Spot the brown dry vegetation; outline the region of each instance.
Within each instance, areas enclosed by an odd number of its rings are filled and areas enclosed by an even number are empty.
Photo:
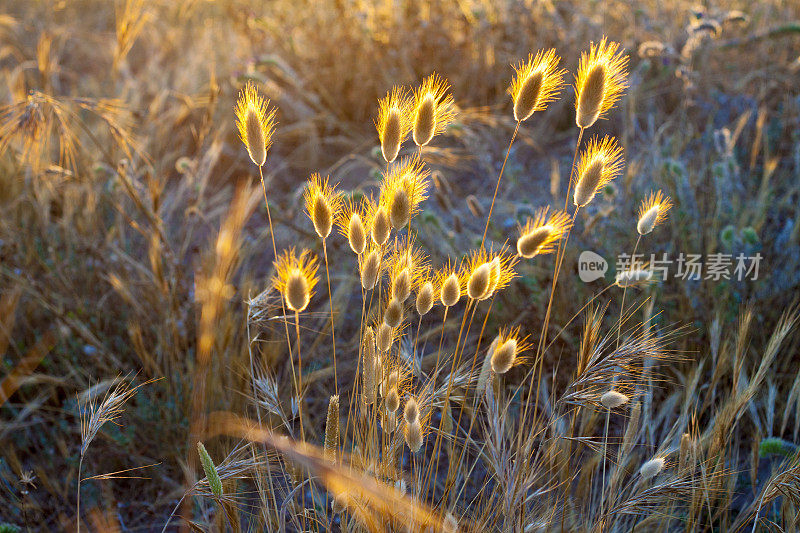
[[[795,296],[800,279],[800,8],[789,2],[629,2],[451,0],[442,2],[294,1],[104,1],[36,2],[7,0],[0,15],[0,350],[3,354],[0,388],[0,521],[37,531],[75,529],[79,476],[83,530],[157,530],[189,520],[202,530],[322,530],[437,522],[450,513],[464,530],[593,531],[751,530],[755,517],[792,532],[800,521],[800,381]],[[310,248],[322,259],[322,246],[301,205],[308,175],[317,171],[358,200],[375,192],[385,166],[373,125],[379,100],[394,84],[417,85],[434,70],[449,80],[458,110],[455,122],[424,151],[423,161],[432,174],[430,197],[412,224],[418,243],[437,267],[479,248],[498,173],[516,124],[507,92],[515,64],[541,49],[556,48],[571,84],[581,51],[605,35],[622,44],[631,58],[628,90],[615,110],[589,133],[615,135],[625,152],[626,170],[576,217],[550,316],[546,318],[556,254],[519,262],[511,286],[479,307],[469,332],[461,335],[463,301],[443,321],[441,305],[424,322],[416,356],[423,360],[405,389],[428,400],[431,430],[418,454],[395,450],[398,464],[380,469],[368,447],[377,422],[365,423],[350,394],[360,386],[361,293],[355,257],[336,229],[327,241],[333,302],[321,266],[316,293],[301,319],[304,445],[280,440],[269,429],[301,439],[291,400],[296,394],[279,299],[271,287],[274,257],[258,172],[238,138],[232,112],[238,91],[251,79],[277,110],[277,127],[264,170],[277,248]],[[622,292],[614,287],[581,309],[602,287],[577,280],[577,255],[587,248],[609,258],[634,249],[637,207],[646,194],[661,188],[675,203],[668,219],[638,245],[643,253],[762,253],[758,281],[670,281],[627,292],[621,349],[616,347]],[[563,206],[576,135],[573,90],[567,87],[559,99],[521,125],[505,169],[486,240],[498,249],[539,206]],[[504,324],[532,336],[530,360],[476,390],[463,368],[443,450],[434,451],[450,364],[435,365],[442,331],[446,353],[465,352],[462,362],[482,364],[487,345]],[[329,398],[338,389],[341,399],[339,462],[332,467],[323,454]],[[644,383],[634,401],[606,416],[599,396],[620,383]],[[221,492],[202,471],[196,441],[203,440],[221,478]],[[434,458],[445,464],[421,497],[419,471]],[[638,472],[647,459],[664,456],[667,467],[650,481]],[[552,344],[537,368],[535,347],[545,319]],[[334,515],[326,491],[350,497],[348,510]],[[333,380],[330,304],[334,309],[338,381]],[[523,416],[532,388],[538,417]],[[407,307],[406,321],[415,332],[417,315]],[[285,322],[295,343],[294,316]],[[417,150],[409,139],[400,156]]]

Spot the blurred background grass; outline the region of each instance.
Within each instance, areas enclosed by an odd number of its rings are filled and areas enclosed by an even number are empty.
[[[800,5],[774,0],[760,2],[602,1],[449,0],[441,2],[330,0],[308,1],[6,1],[0,17],[0,204],[0,241],[2,374],[13,377],[26,360],[31,368],[3,386],[0,474],[10,522],[22,523],[18,502],[26,497],[33,522],[55,529],[73,514],[79,439],[75,395],[95,386],[99,391],[115,376],[137,371],[142,379],[168,377],[139,391],[121,426],[104,429],[86,468],[99,473],[161,461],[140,480],[85,486],[85,506],[114,511],[127,527],[158,525],[182,493],[197,312],[194,278],[212,260],[211,242],[236,188],[257,178],[236,135],[231,112],[236,95],[247,79],[255,80],[277,108],[279,124],[265,169],[280,245],[317,246],[300,211],[301,188],[310,171],[320,171],[354,192],[369,191],[381,168],[373,123],[377,100],[394,84],[416,83],[434,70],[449,79],[461,114],[441,145],[425,151],[435,173],[435,191],[419,227],[421,243],[437,260],[460,256],[479,241],[497,173],[514,124],[506,91],[514,63],[541,48],[555,47],[573,73],[581,50],[606,35],[622,43],[631,56],[631,86],[618,111],[599,127],[621,138],[628,162],[624,176],[585,213],[562,280],[572,302],[586,300],[596,286],[581,284],[574,272],[577,252],[589,248],[610,259],[631,249],[635,205],[648,191],[661,188],[676,202],[668,222],[643,247],[645,253],[762,253],[758,281],[668,281],[650,290],[665,312],[656,320],[693,326],[681,349],[708,352],[712,324],[731,324],[743,303],[754,303],[757,324],[771,325],[794,298],[800,278],[800,90]],[[510,157],[490,237],[498,243],[514,237],[516,224],[540,205],[561,206],[575,139],[571,92],[525,125]],[[236,266],[236,293],[219,319],[207,409],[242,410],[248,389],[243,301],[265,289],[272,262],[263,207],[248,220]],[[491,320],[541,323],[551,263],[521,265],[521,279],[497,303]],[[324,413],[331,379],[321,378],[309,391],[310,412]],[[776,366],[772,380],[780,392],[789,389],[796,372],[789,357]],[[310,371],[326,369],[327,355],[318,342],[310,350]],[[564,305],[554,309],[553,326],[566,322],[577,309]],[[37,486],[23,497],[19,477],[31,470]],[[277,365],[283,347],[277,340],[261,348]],[[347,269],[352,261],[340,241],[330,251]],[[324,334],[326,304],[318,298],[316,330]],[[578,341],[566,333],[558,341],[569,354]],[[767,334],[755,327],[754,344],[762,345]],[[774,405],[775,411],[791,416],[790,405]]]

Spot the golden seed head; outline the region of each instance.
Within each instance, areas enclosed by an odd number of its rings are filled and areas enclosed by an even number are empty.
[[[375,125],[378,131],[383,157],[389,163],[393,162],[397,157],[402,143],[410,129],[410,111],[412,103],[405,89],[395,86],[385,97],[379,101],[379,114]]]
[[[492,267],[490,263],[484,263],[472,270],[467,283],[467,294],[470,299],[479,300],[485,295],[489,287],[489,283],[491,275]]]
[[[358,213],[353,213],[349,220],[347,234],[348,241],[352,251],[355,253],[360,255],[364,250],[366,246],[366,232],[362,220]]]
[[[665,465],[665,457],[656,457],[644,463],[641,467],[639,472],[643,480],[647,480],[653,478],[661,472]]]
[[[596,137],[590,140],[586,149],[581,155],[576,171],[577,179],[574,192],[574,204],[579,207],[589,204],[600,189],[619,175],[623,169],[624,163],[621,149],[613,138],[607,136],[600,140]]]
[[[516,73],[509,89],[514,105],[514,119],[519,122],[526,120],[536,111],[544,110],[549,102],[556,100],[563,86],[563,77],[566,71],[557,69],[561,58],[556,54],[554,48],[546,51],[540,51],[534,56],[530,54],[527,61],[519,63],[515,68]]]
[[[614,409],[626,404],[629,400],[628,396],[620,392],[614,390],[610,390],[602,395],[600,401],[602,405],[608,409]]]
[[[434,305],[434,290],[433,285],[429,280],[422,284],[422,285],[417,293],[416,302],[416,309],[419,315],[422,316],[428,313]]]
[[[385,353],[389,351],[393,341],[394,333],[393,328],[384,322],[379,325],[377,329],[376,342],[378,348],[380,352]]]
[[[329,402],[326,422],[326,426],[324,444],[324,458],[331,462],[335,462],[337,456],[339,437],[339,395],[334,395],[330,397]]]
[[[399,229],[406,226],[411,218],[418,213],[420,204],[427,198],[429,185],[429,172],[419,159],[418,153],[410,157],[402,158],[399,165],[392,166],[385,174],[381,186],[379,206],[386,210],[392,227]]]
[[[260,95],[252,83],[248,82],[245,87],[240,93],[235,108],[236,123],[240,138],[245,145],[252,162],[260,167],[264,165],[275,126],[275,109],[269,110],[269,101]]]
[[[517,352],[517,345],[516,340],[512,338],[507,340],[504,342],[497,345],[491,359],[492,369],[496,374],[505,374],[514,364]]]
[[[528,219],[526,225],[520,228],[520,235],[517,242],[517,251],[519,256],[530,259],[537,255],[548,254],[555,250],[555,245],[571,227],[571,219],[566,213],[558,211],[548,215],[548,208],[542,208],[537,211],[533,220]]]
[[[381,259],[379,251],[375,249],[367,252],[360,260],[361,281],[362,287],[366,290],[370,290],[374,288],[378,282],[381,264]]]
[[[408,424],[411,424],[418,420],[419,416],[419,407],[414,397],[410,397],[406,402],[403,413],[405,420]]]
[[[412,453],[417,453],[421,448],[423,441],[423,437],[422,428],[419,421],[415,421],[414,423],[406,424],[404,431],[404,437],[407,445]]]
[[[391,231],[390,220],[386,210],[383,206],[379,206],[372,217],[372,222],[371,233],[373,242],[379,246],[383,245],[388,239]]]
[[[455,305],[461,297],[461,281],[458,275],[454,272],[449,275],[442,283],[440,293],[440,300],[445,307],[449,307]]]
[[[387,410],[392,413],[396,412],[399,407],[399,395],[397,389],[397,385],[390,387],[386,396],[384,399],[384,404]]]
[[[419,146],[425,146],[433,138],[436,127],[435,114],[435,102],[432,94],[426,94],[415,110],[413,133],[414,142]]]
[[[392,328],[397,328],[403,320],[403,306],[401,301],[393,298],[386,307],[383,318],[385,324]]]
[[[310,178],[309,183],[304,192],[304,200],[306,211],[314,226],[316,232],[321,239],[326,239],[330,233],[332,228],[334,219],[339,216],[342,204],[342,195],[335,191],[335,186],[332,187],[328,185],[329,177],[322,178],[320,174],[314,173]]]
[[[607,41],[604,36],[600,43],[591,45],[590,50],[581,55],[575,87],[576,93],[576,124],[581,128],[588,128],[605,115],[616,103],[626,87],[628,57],[624,56],[619,43]]]
[[[395,275],[392,281],[392,296],[393,298],[402,302],[406,300],[410,294],[411,286],[411,278],[408,268],[404,268]]]
[[[667,212],[671,209],[672,205],[670,198],[663,195],[662,191],[659,190],[645,199],[640,206],[638,214],[637,230],[640,235],[644,235],[649,233],[666,218]]]
[[[449,88],[448,82],[434,73],[423,81],[422,85],[413,91],[413,140],[419,146],[426,146],[436,134],[442,133],[455,118],[454,102],[452,96],[448,94]]]
[[[307,306],[313,294],[317,281],[316,274],[318,267],[317,259],[308,250],[304,250],[298,257],[293,248],[281,254],[276,262],[276,274],[272,282],[278,291],[282,294],[289,309],[298,313],[303,311]]]

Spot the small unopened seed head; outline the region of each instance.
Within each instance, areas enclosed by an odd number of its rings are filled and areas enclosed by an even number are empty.
[[[639,472],[643,480],[647,480],[654,477],[661,472],[665,465],[665,459],[662,457],[656,457],[644,463],[641,467]]]
[[[392,299],[389,303],[384,311],[383,319],[385,324],[392,328],[398,327],[402,321],[403,317],[403,305],[398,299]]]
[[[420,288],[417,294],[416,303],[416,308],[419,315],[422,316],[428,313],[433,306],[434,300],[434,290],[431,282],[425,282]]]
[[[405,405],[403,414],[405,419],[408,424],[411,424],[418,420],[419,416],[419,409],[416,400],[412,397],[407,400]]]
[[[405,188],[401,187],[393,194],[389,212],[390,221],[393,228],[398,229],[405,227],[408,223],[410,218],[411,206],[409,196]]]
[[[602,63],[597,63],[588,74],[584,85],[578,100],[576,114],[576,123],[579,128],[587,128],[593,125],[601,114],[606,82],[606,66]]]
[[[575,187],[574,196],[574,202],[576,206],[582,207],[591,202],[595,195],[599,185],[602,181],[603,177],[603,166],[604,162],[602,158],[598,157],[589,165],[579,177]]]
[[[538,254],[541,248],[553,231],[553,227],[546,225],[535,229],[528,233],[520,236],[517,242],[517,250],[519,255],[525,258],[529,259]]]
[[[348,226],[348,241],[352,251],[359,255],[364,252],[366,245],[366,232],[362,220],[358,213],[354,213],[351,217]]]
[[[376,352],[374,329],[368,326],[365,331],[362,343],[362,369],[363,397],[365,404],[370,405],[375,402],[377,393],[377,385],[381,377],[381,373],[379,369],[379,358]]]
[[[470,299],[477,300],[482,300],[488,291],[492,268],[490,263],[483,263],[471,272],[467,285],[467,294]]]
[[[389,238],[391,229],[389,217],[385,209],[382,205],[376,211],[373,217],[371,232],[372,238],[374,243],[380,246],[384,244]]]
[[[445,533],[458,533],[458,522],[456,518],[452,513],[448,512],[445,516],[442,523],[442,531]]]
[[[403,268],[396,276],[392,282],[392,297],[402,302],[406,300],[410,294],[411,286],[411,281],[408,268]]]
[[[325,239],[330,233],[333,223],[332,208],[321,194],[317,194],[314,200],[313,209],[312,221],[316,232],[320,238]]]
[[[390,163],[394,161],[398,155],[402,139],[402,118],[400,110],[396,108],[391,108],[388,112],[381,140],[381,148],[382,154],[385,160]]]
[[[517,353],[517,341],[512,338],[496,346],[491,359],[492,370],[497,374],[504,374],[512,367],[515,361]]]
[[[612,390],[607,392],[602,395],[600,401],[603,406],[609,409],[612,409],[620,407],[625,404],[629,401],[629,397],[626,395],[617,391]]]
[[[198,441],[197,443],[197,447],[201,462],[204,471],[212,493],[215,497],[219,498],[222,496],[223,488],[215,464],[206,450],[202,442]]]
[[[428,93],[418,106],[415,112],[413,132],[413,138],[415,143],[419,146],[424,146],[428,144],[433,137],[436,129],[436,120],[435,103],[433,95]]]
[[[461,295],[461,284],[458,276],[453,272],[444,282],[441,289],[440,300],[445,307],[449,307],[455,305],[458,301]]]
[[[296,268],[290,272],[286,282],[286,287],[284,296],[288,307],[293,311],[298,312],[302,312],[307,306],[310,300],[310,296],[308,282],[306,278],[300,270]]]
[[[639,219],[637,225],[637,230],[640,235],[644,235],[650,233],[654,228],[658,219],[660,207],[660,205],[654,205],[643,214]]]
[[[414,423],[406,424],[404,432],[405,441],[412,453],[417,453],[421,448],[423,440],[422,429],[419,420],[414,421]]]
[[[388,412],[395,413],[399,407],[399,396],[396,384],[395,386],[390,387],[386,396],[384,399],[384,404]]]
[[[373,250],[367,254],[361,264],[361,281],[362,287],[366,290],[370,290],[374,288],[378,281],[380,266],[380,257],[377,251]]]
[[[520,89],[514,102],[514,117],[516,121],[520,122],[525,120],[531,116],[535,110],[543,84],[544,74],[542,71],[537,71],[527,78]]]
[[[324,458],[332,462],[336,460],[339,438],[339,395],[334,395],[330,397],[329,402],[326,423],[324,446]]]
[[[393,339],[393,328],[384,322],[379,326],[378,326],[376,338],[376,343],[379,350],[384,353],[390,350]]]

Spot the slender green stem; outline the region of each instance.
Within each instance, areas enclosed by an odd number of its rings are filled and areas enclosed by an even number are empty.
[[[331,315],[331,326],[332,350],[334,373],[334,382],[335,394],[338,395],[338,378],[337,371],[336,346],[334,320],[334,310],[332,300],[331,284],[330,281],[328,256],[327,252],[326,239],[323,239],[323,248],[328,292],[329,296],[329,303]]]

